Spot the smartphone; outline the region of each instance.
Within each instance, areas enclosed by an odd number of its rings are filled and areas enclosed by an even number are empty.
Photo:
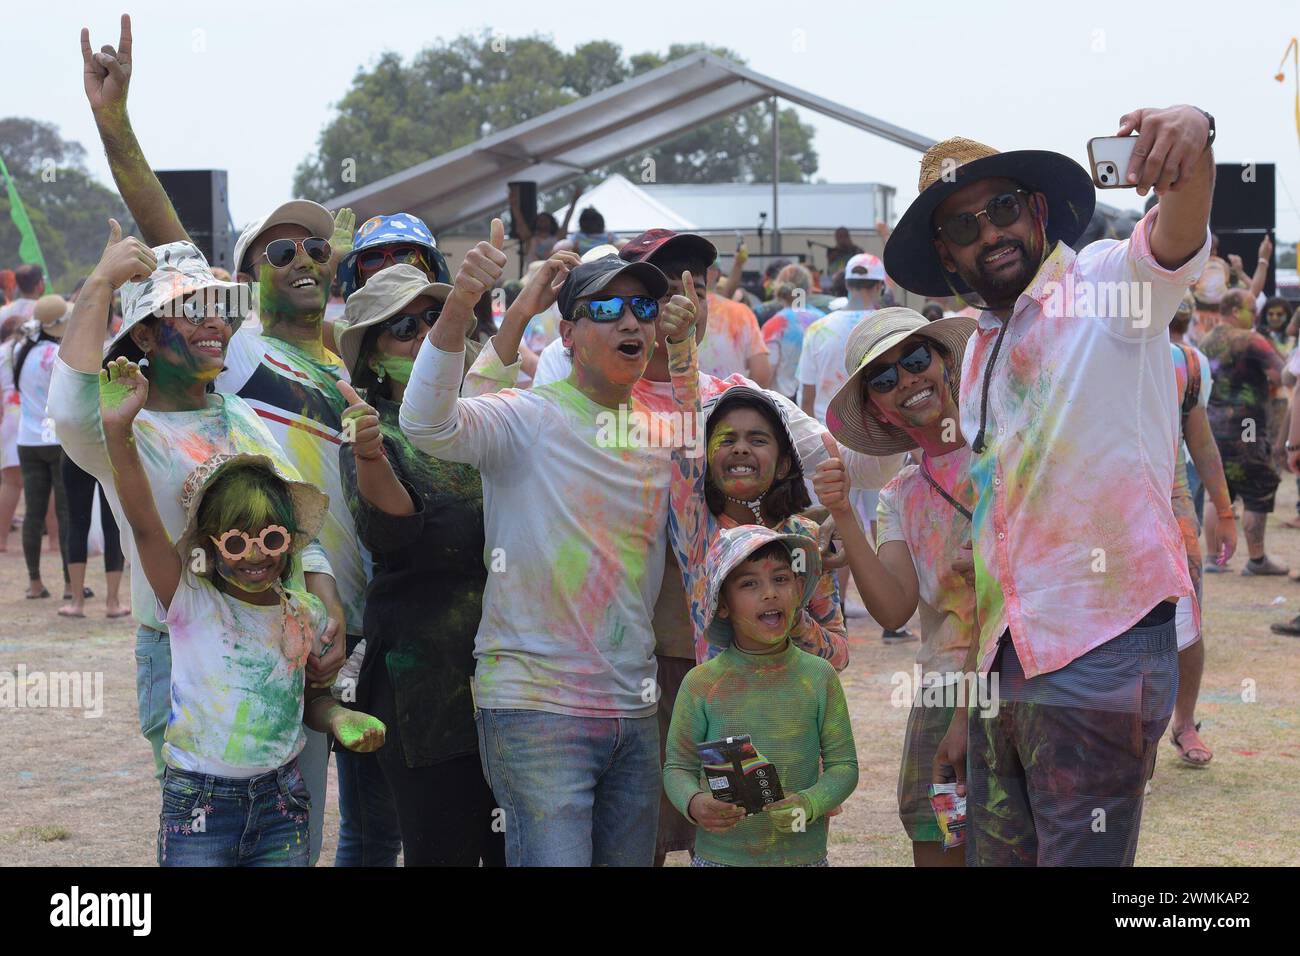
[[[1138,136],[1113,136],[1111,137],[1096,137],[1088,141],[1087,148],[1092,179],[1097,187],[1102,189],[1135,188],[1135,184],[1131,184],[1126,181],[1127,171]]]

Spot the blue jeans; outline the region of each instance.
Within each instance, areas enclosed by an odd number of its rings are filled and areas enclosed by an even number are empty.
[[[652,866],[654,857],[662,776],[659,765],[659,735],[656,715],[639,718],[591,718],[515,709],[479,709],[475,715],[485,776],[504,815],[507,866]]]
[[[336,751],[336,765],[338,778],[340,823],[339,837],[334,863],[334,867],[395,867],[402,845],[395,803],[375,753],[360,754],[349,751],[340,746]],[[347,639],[347,650],[350,655],[361,638],[349,635]]]
[[[161,754],[166,729],[170,714],[170,687],[171,655],[169,634],[141,624],[137,631],[135,654],[137,667],[137,693],[140,730],[153,748],[156,779],[163,780],[166,767]],[[311,795],[310,826],[310,861],[313,866],[318,860],[323,839],[323,820],[326,797],[329,750],[327,736],[306,728],[307,744],[298,758],[298,765]]]
[[[227,778],[166,768],[164,776],[158,840],[158,866],[236,867],[241,866],[307,866],[310,858],[308,812],[311,800],[295,759],[277,770],[246,779]]]

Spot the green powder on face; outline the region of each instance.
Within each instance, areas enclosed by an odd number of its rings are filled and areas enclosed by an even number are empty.
[[[376,372],[381,373],[385,377],[404,385],[409,382],[413,370],[414,360],[408,357],[383,355],[378,357],[374,364]]]

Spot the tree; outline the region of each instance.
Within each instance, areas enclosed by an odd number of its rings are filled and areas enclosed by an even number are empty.
[[[665,56],[644,52],[625,60],[618,44],[593,40],[565,54],[546,37],[504,38],[486,33],[462,36],[423,50],[407,66],[395,53],[385,53],[368,69],[360,69],[319,138],[316,154],[301,162],[295,178],[295,193],[322,201],[407,168],[706,47],[702,45],[673,45]],[[642,182],[650,169],[655,182],[726,182],[767,181],[771,174],[771,110],[763,103],[721,119],[584,177],[590,183],[616,171]],[[818,169],[812,128],[800,122],[794,109],[781,110],[782,181],[806,181]],[[544,206],[568,200],[567,189],[542,197]],[[743,63],[732,51],[712,47],[714,53]]]
[[[117,218],[128,232],[134,225],[118,195],[92,178],[85,166],[85,150],[78,142],[62,139],[55,125],[27,118],[11,117],[0,120],[0,138],[4,159],[33,225],[49,270],[52,288],[66,292],[98,262],[107,234],[107,218]],[[11,268],[19,264],[18,249],[20,238],[11,220],[8,197],[0,189],[0,266]]]

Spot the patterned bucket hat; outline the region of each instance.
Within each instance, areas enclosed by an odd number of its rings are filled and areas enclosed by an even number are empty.
[[[203,291],[205,304],[219,304],[233,319],[232,330],[237,329],[250,312],[252,305],[251,287],[247,284],[220,280],[215,277],[201,251],[191,242],[179,241],[155,247],[153,251],[157,259],[157,268],[147,279],[137,282],[127,282],[121,287],[122,326],[105,348],[105,362],[122,355],[137,361],[143,355],[129,335],[131,328],[150,316],[179,315],[183,296]]]
[[[181,489],[181,503],[186,522],[176,545],[183,556],[191,554],[193,548],[203,546],[197,538],[198,513],[205,495],[215,481],[230,468],[239,467],[257,468],[270,472],[286,484],[291,498],[297,529],[293,533],[290,553],[297,554],[317,536],[328,512],[328,497],[314,486],[285,475],[267,455],[242,453],[231,455],[214,455],[198,466],[186,477]]]
[[[820,555],[816,541],[804,535],[778,532],[761,525],[744,525],[729,529],[723,529],[709,550],[706,560],[706,568],[708,592],[705,616],[707,623],[706,636],[709,643],[725,647],[732,643],[734,633],[731,621],[717,616],[722,586],[729,575],[755,551],[774,541],[783,544],[791,554],[792,565],[797,573],[804,575],[804,589],[796,614],[803,609],[812,598],[821,572]]]
[[[408,213],[399,213],[389,216],[374,216],[360,225],[355,234],[353,248],[339,263],[337,277],[345,301],[362,285],[356,263],[360,253],[379,246],[401,243],[411,243],[422,246],[427,250],[430,267],[435,271],[431,281],[451,284],[451,275],[445,259],[437,248],[436,239],[424,221]]]

